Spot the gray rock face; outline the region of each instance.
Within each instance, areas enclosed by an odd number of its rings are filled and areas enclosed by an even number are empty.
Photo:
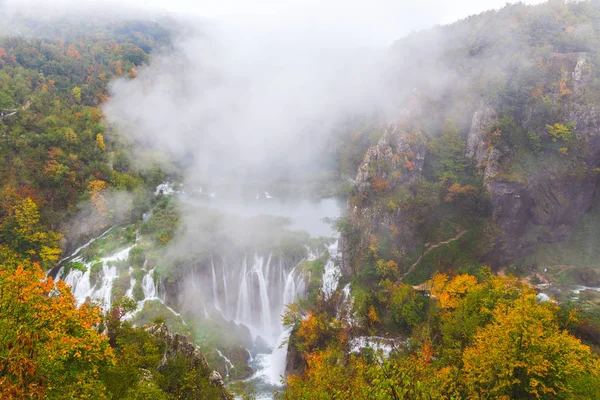
[[[214,385],[224,387],[225,385],[223,380],[219,372],[215,371],[212,371],[209,377],[209,381]]]
[[[522,182],[506,181],[500,180],[502,169],[500,162],[503,152],[495,148],[490,148],[485,156],[484,185],[489,193],[493,208],[494,219],[502,234],[494,250],[489,255],[488,261],[495,264],[505,263],[525,255],[527,251],[538,243],[554,243],[568,239],[574,228],[581,218],[591,207],[600,175],[591,171],[600,165],[600,116],[595,105],[582,98],[582,88],[589,79],[589,72],[586,53],[553,54],[554,69],[562,69],[563,78],[573,77],[570,88],[573,94],[571,102],[565,110],[563,123],[572,122],[576,125],[575,134],[578,142],[583,144],[579,150],[578,159],[565,159],[562,164],[552,165],[541,168]],[[482,120],[485,107],[481,107],[473,118],[474,124]],[[527,233],[534,225],[539,232],[536,237],[525,238]],[[524,122],[526,129],[529,120],[539,112],[532,108]],[[550,94],[559,99],[560,92]]]
[[[368,149],[363,162],[358,168],[355,189],[356,193],[365,193],[376,190],[393,190],[400,186],[411,182],[421,175],[425,161],[426,145],[425,139],[419,131],[405,132],[397,125],[389,125],[378,144]],[[392,212],[381,210],[380,206],[358,205],[349,204],[348,217],[360,240],[350,240],[350,237],[341,236],[340,241],[342,273],[346,276],[352,276],[352,268],[351,261],[356,254],[368,246],[371,234],[380,229],[389,229],[394,225],[398,231],[396,246],[401,253],[412,247],[416,242],[413,219],[402,210],[398,209]],[[379,182],[385,182],[387,186],[383,188],[377,186]]]
[[[397,125],[391,125],[386,128],[382,137],[376,145],[369,148],[358,170],[355,185],[360,192],[368,191],[372,186],[375,179],[387,180],[391,188],[410,179],[417,173],[421,172],[423,167],[426,149],[424,138],[420,132],[406,133]]]
[[[466,155],[471,158],[475,158],[477,166],[482,166],[486,159],[488,154],[487,142],[488,140],[488,134],[492,126],[498,119],[496,112],[491,106],[483,101],[481,101],[479,107],[474,113],[470,129],[468,133],[467,142],[467,150]]]

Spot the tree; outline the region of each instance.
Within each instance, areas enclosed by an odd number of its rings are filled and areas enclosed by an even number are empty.
[[[72,90],[72,93],[73,97],[77,103],[80,103],[81,101],[81,90],[79,87],[75,86]]]
[[[571,122],[566,123],[568,124],[556,123],[553,125],[546,125],[546,129],[548,133],[552,138],[552,141],[556,143],[559,138],[563,143],[568,143],[572,140],[573,136],[573,132],[576,126]]]
[[[464,142],[459,133],[458,126],[452,121],[447,119],[442,128],[442,136],[431,141],[429,145],[429,150],[434,156],[432,163],[434,175],[444,184],[451,184],[457,182],[464,173],[469,163],[467,158],[464,155]]]
[[[100,322],[101,310],[86,303],[77,309],[70,287],[61,281],[55,282],[50,278],[46,278],[42,270],[37,266],[29,271],[19,266],[13,273],[6,270],[0,272],[0,398],[66,399],[103,398],[104,388],[98,377],[99,367],[113,364],[113,353],[106,338],[94,328]]]
[[[535,398],[561,396],[571,393],[573,389],[571,382],[584,376],[597,380],[600,371],[595,358],[591,356],[590,348],[564,330],[559,329],[556,312],[558,308],[550,303],[538,304],[534,293],[528,293],[511,304],[499,304],[494,312],[494,320],[476,334],[473,345],[467,348],[463,354],[464,372],[464,383],[469,393],[469,397],[520,398]]]
[[[96,136],[96,144],[99,149],[103,152],[107,151],[106,150],[106,147],[103,136],[102,134],[98,133]]]
[[[40,222],[40,214],[36,203],[29,197],[21,198],[11,187],[6,187],[0,191],[0,241],[13,251],[24,259],[30,259],[40,262],[43,267],[48,267],[57,261],[61,253],[58,243],[61,236],[56,233],[46,229]]]

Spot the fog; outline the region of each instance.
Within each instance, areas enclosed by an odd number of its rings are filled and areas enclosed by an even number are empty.
[[[411,81],[399,83],[390,71],[397,68],[399,54],[389,52],[389,44],[412,31],[455,20],[482,10],[505,5],[501,0],[449,2],[432,0],[417,2],[381,0],[372,2],[331,0],[323,2],[309,0],[263,1],[143,1],[5,0],[8,13],[44,16],[127,18],[133,17],[154,18],[167,14],[179,21],[172,49],[157,50],[152,56],[149,66],[141,69],[136,80],[120,79],[111,85],[111,100],[105,107],[106,115],[123,136],[135,144],[137,160],[144,166],[149,154],[160,154],[179,166],[184,166],[193,182],[239,182],[264,177],[268,179],[305,175],[324,168],[328,161],[331,132],[338,123],[351,116],[379,113],[383,121],[393,121],[400,116],[405,98],[414,86]],[[442,89],[453,82],[455,75],[426,67],[421,78],[432,81],[433,86]],[[430,53],[435,54],[436,40],[425,43]],[[399,56],[407,58],[399,62],[410,65],[411,52]]]
[[[154,57],[149,67],[140,72],[137,79],[116,81],[111,88],[112,100],[105,106],[105,113],[126,135],[144,148],[170,154],[172,160],[186,160],[195,175],[221,180],[224,176],[242,179],[255,174],[288,173],[296,169],[308,167],[322,151],[335,122],[344,116],[372,111],[383,99],[378,59],[381,55],[375,50],[326,48],[314,42],[296,42],[292,45],[260,36],[245,35],[237,36],[225,29],[214,28],[198,30],[177,40],[174,51]]]

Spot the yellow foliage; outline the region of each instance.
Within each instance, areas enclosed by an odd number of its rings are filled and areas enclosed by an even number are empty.
[[[102,192],[108,187],[107,183],[101,180],[93,180],[88,185],[88,190],[90,194],[90,197],[93,208],[101,214],[105,216],[106,210],[106,200]]]
[[[376,323],[380,323],[381,321],[377,314],[373,305],[372,305],[369,307],[368,316],[369,325],[372,326],[376,324]]]
[[[104,142],[103,135],[99,133],[98,133],[96,137],[96,144],[98,148],[104,152],[105,150],[106,152],[106,146]]]
[[[596,377],[600,371],[591,355],[590,348],[568,333],[559,329],[556,317],[556,307],[547,303],[540,304],[536,301],[535,293],[529,293],[508,304],[500,304],[494,311],[494,321],[477,332],[473,345],[465,350],[463,355],[464,371],[464,382],[474,398],[479,398],[483,395],[490,398],[547,398],[570,393],[571,389],[568,379],[590,373]]]
[[[57,261],[61,251],[58,247],[58,242],[61,236],[54,232],[44,228],[40,222],[40,214],[36,203],[29,197],[21,198],[10,188],[6,187],[0,193],[0,213],[5,217],[0,220],[0,236],[6,243],[10,249],[12,254],[18,254],[24,258],[29,258],[41,262],[44,267],[50,266],[53,262]]]
[[[377,238],[375,235],[371,234],[369,240],[369,250],[375,255],[376,255],[379,249],[379,243]]]
[[[436,274],[430,282],[431,284],[431,295],[435,296],[438,300],[440,307],[445,309],[452,308],[456,308],[460,300],[470,291],[476,288],[478,284],[477,280],[474,276],[466,274],[460,274],[450,281],[446,274]]]

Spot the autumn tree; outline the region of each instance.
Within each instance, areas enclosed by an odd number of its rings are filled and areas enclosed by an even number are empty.
[[[101,312],[99,308],[86,304],[77,309],[70,287],[61,281],[55,282],[50,278],[46,278],[40,267],[29,270],[20,267],[13,271],[0,271],[0,397],[5,399],[20,398],[45,399],[97,399],[103,397],[104,389],[98,375],[100,367],[113,363],[113,354],[106,337],[98,333],[95,327],[100,321]]]
[[[45,228],[40,222],[40,214],[36,203],[29,197],[22,198],[11,187],[6,187],[0,191],[0,241],[14,253],[24,259],[31,259],[39,262],[45,268],[50,266],[57,261],[61,253],[58,243],[60,235]]]
[[[487,397],[502,398],[547,398],[559,395],[563,397],[573,392],[572,382],[583,376],[597,381],[599,375],[598,358],[591,355],[590,349],[566,331],[559,329],[556,313],[557,307],[550,303],[538,304],[534,293],[530,293],[509,304],[501,304],[495,309],[493,322],[478,331],[472,346],[466,349],[463,355],[464,371],[463,380],[470,397],[475,398]]]

